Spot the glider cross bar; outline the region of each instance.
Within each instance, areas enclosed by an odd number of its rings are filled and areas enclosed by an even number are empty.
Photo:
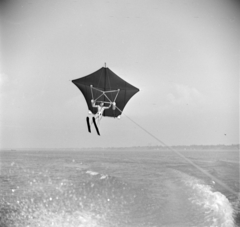
[[[112,104],[115,103],[115,102],[120,91],[120,89],[107,91],[104,91],[97,88],[93,87],[93,85],[90,85],[91,92],[92,96],[92,99],[96,102],[100,97],[105,96],[108,101],[109,102],[102,101],[100,102]],[[101,93],[95,100],[93,94],[93,89],[100,92]],[[116,93],[115,97],[113,101],[107,96],[107,93]]]

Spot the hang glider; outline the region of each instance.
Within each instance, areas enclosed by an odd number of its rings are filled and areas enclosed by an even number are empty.
[[[130,84],[121,78],[108,68],[107,67],[103,67],[93,73],[83,77],[71,81],[80,89],[80,90],[85,98],[88,108],[93,114],[97,114],[97,109],[92,106],[93,101],[97,105],[103,103],[107,105],[111,105],[111,108],[107,109],[103,112],[103,116],[112,117],[117,117],[121,115],[124,108],[128,102],[132,97],[134,95],[139,91],[139,89]]]

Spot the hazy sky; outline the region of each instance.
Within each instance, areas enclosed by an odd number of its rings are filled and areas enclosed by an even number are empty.
[[[237,1],[225,0],[79,0],[16,0],[1,1],[1,50],[0,107],[1,115],[0,148],[33,148],[96,147],[158,145],[156,141],[123,115],[120,120],[108,118],[103,118],[100,124],[101,137],[97,136],[95,129],[90,135],[87,130],[86,119],[88,111],[84,97],[71,80],[87,75],[103,67],[105,61],[110,69],[125,80],[139,88],[140,92],[135,95],[126,106],[124,113],[144,128],[169,145],[212,144],[226,144],[239,143],[239,89],[240,55],[240,7]]]

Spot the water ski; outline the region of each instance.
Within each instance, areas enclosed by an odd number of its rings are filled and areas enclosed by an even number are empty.
[[[99,130],[96,123],[94,116],[92,119],[93,119],[93,122],[96,129],[98,135],[100,136]]]
[[[89,133],[91,133],[91,129],[89,119],[89,117],[87,117],[86,120],[87,120],[87,124]]]

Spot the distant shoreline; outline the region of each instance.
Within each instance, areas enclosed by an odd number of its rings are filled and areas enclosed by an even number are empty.
[[[171,146],[167,147],[161,146],[142,146],[122,147],[101,147],[81,148],[24,148],[8,149],[10,148],[4,149],[0,149],[0,151],[8,151],[12,152],[17,151],[98,151],[96,150],[103,151],[121,151],[119,150],[126,151],[150,151],[148,150],[155,151],[165,151],[169,150],[169,148],[180,151],[228,151],[239,151],[240,144],[233,144],[231,145],[192,145],[186,146],[182,145],[176,146]]]

